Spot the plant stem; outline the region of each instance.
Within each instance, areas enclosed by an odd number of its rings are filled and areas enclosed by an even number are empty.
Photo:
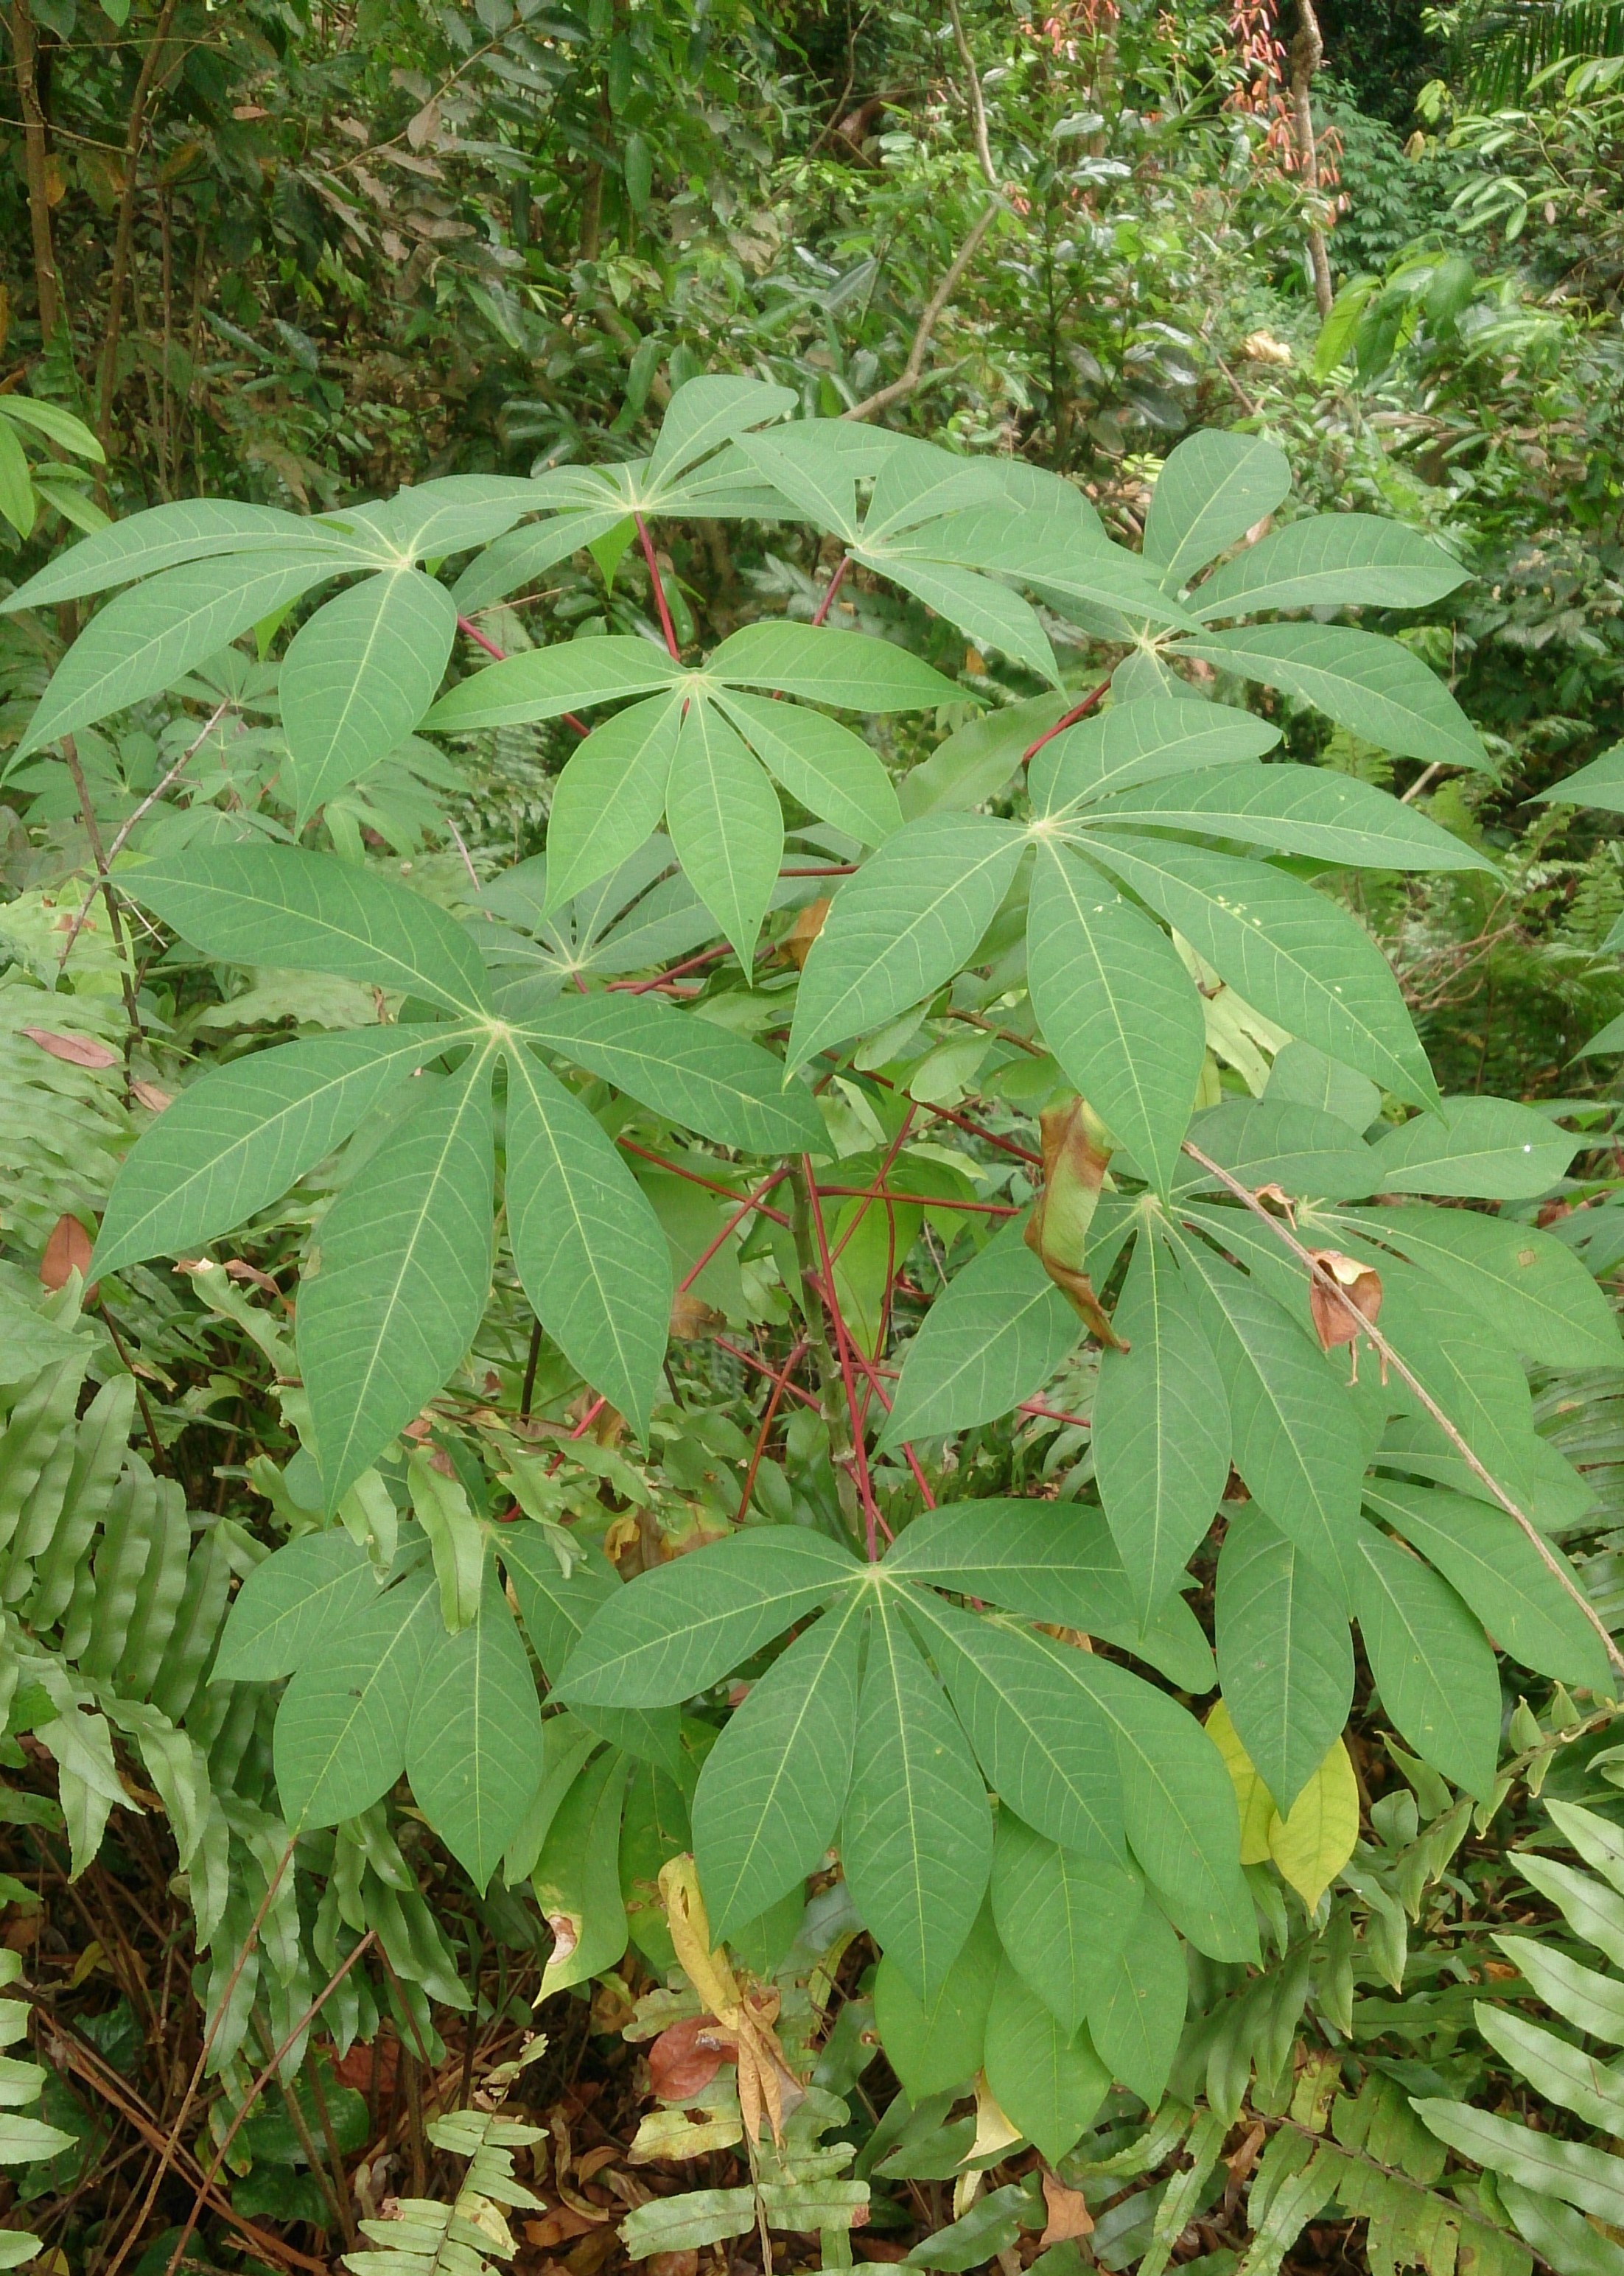
[[[108,307],[100,360],[99,406],[96,432],[104,451],[108,449],[111,429],[125,287],[130,269],[140,159],[144,138],[148,102],[176,11],[177,0],[163,0],[143,58],[129,110],[125,148],[125,165],[108,292]]]
[[[38,93],[36,33],[28,0],[11,0],[11,20],[15,73],[24,127],[24,156],[42,346],[48,347],[57,330],[61,314],[60,278],[56,262],[49,189],[46,124]]]
[[[1022,753],[1021,764],[1026,764],[1051,740],[1092,713],[1109,691],[1112,683],[1109,676],[1035,741]]]
[[[680,662],[680,653],[664,591],[661,574],[650,536],[641,513],[634,516],[641,547],[650,575],[652,589],[664,640],[672,660]]]
[[[78,798],[81,817],[108,911],[111,937],[118,962],[123,998],[129,1027],[125,1052],[127,1081],[129,1049],[136,1038],[145,1039],[134,989],[133,962],[128,953],[123,924],[95,814],[72,735],[62,737],[62,747]]]
[[[820,626],[824,624],[831,606],[852,565],[852,557],[847,554],[843,556],[831,576],[811,621],[814,626]]]
[[[877,1561],[879,1514],[869,1479],[861,1412],[853,1368],[852,1346],[836,1292],[833,1265],[809,1157],[802,1156],[797,1189],[795,1238],[803,1285],[819,1297],[835,1331],[839,1386],[844,1390],[844,1413],[837,1388],[837,1373],[824,1332],[819,1343],[822,1313],[816,1326],[809,1306],[808,1324],[818,1361],[831,1455],[838,1478],[854,1491],[856,1507],[846,1508],[847,1521],[856,1533],[858,1511],[869,1561]],[[823,1364],[825,1354],[831,1361],[826,1376]]]

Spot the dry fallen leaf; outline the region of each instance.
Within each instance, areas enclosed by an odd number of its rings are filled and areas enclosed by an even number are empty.
[[[88,1036],[65,1034],[31,1027],[23,1028],[23,1033],[40,1048],[59,1061],[89,1069],[103,1070],[119,1064],[120,1054],[95,1038]]]
[[[1083,2194],[1063,2184],[1050,2173],[1043,2173],[1042,2187],[1049,2218],[1039,2243],[1043,2248],[1090,2234],[1095,2227]]]
[[[652,2042],[648,2053],[651,2090],[664,2102],[686,2101],[702,2091],[718,2072],[725,2060],[733,2060],[734,2050],[719,2045],[716,2035],[721,2028],[716,2016],[705,2015],[672,2023]]]
[[[671,1336],[684,1340],[699,1340],[725,1324],[725,1316],[688,1290],[679,1290],[673,1295],[669,1324]]]
[[[803,968],[812,946],[821,931],[831,904],[828,897],[820,897],[808,903],[798,912],[793,922],[778,945],[778,953],[799,969]]]
[[[601,2223],[578,2213],[568,2206],[561,2205],[549,2210],[543,2219],[525,2221],[521,2226],[527,2241],[536,2247],[547,2249],[590,2233]],[[606,2211],[603,2218],[609,2218]]]
[[[77,1217],[66,1212],[59,1218],[48,1240],[39,1267],[39,1278],[43,1286],[53,1291],[62,1288],[75,1270],[82,1276],[87,1270],[93,1248],[92,1238]]]
[[[162,1112],[173,1103],[173,1095],[148,1081],[139,1080],[131,1083],[131,1095],[137,1102],[155,1113]]]

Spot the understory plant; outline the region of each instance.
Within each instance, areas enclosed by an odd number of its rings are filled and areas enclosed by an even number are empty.
[[[1530,1221],[1584,1143],[1556,1111],[1439,1090],[1391,967],[1339,892],[1347,874],[1476,873],[1490,858],[1426,811],[1425,784],[1491,762],[1441,678],[1349,612],[1427,610],[1464,575],[1438,543],[1356,512],[1291,518],[1288,465],[1258,437],[1200,431],[1168,457],[1132,552],[1067,480],[798,409],[786,389],[702,377],[678,390],[646,461],[441,482],[315,518],[204,498],[158,507],[85,537],[5,603],[13,611],[100,602],[42,693],[13,762],[61,770],[94,852],[84,901],[51,910],[13,990],[31,1049],[100,1075],[136,1136],[91,1229],[65,1213],[46,1309],[4,1288],[8,1427],[0,1446],[10,1728],[54,1756],[77,1871],[125,1802],[113,1733],[133,1741],[173,1827],[209,1969],[207,2069],[233,2102],[299,2065],[317,2014],[340,2055],[387,2014],[431,2055],[435,2007],[469,1999],[410,1857],[425,1826],[460,1865],[497,1941],[538,1951],[541,1997],[618,1981],[664,2111],[649,2157],[742,2147],[746,2181],[634,2205],[623,2232],[634,2254],[687,2249],[759,2227],[816,2233],[837,2265],[886,2177],[955,2181],[944,2267],[972,2266],[1035,2227],[1059,2249],[1187,2153],[1094,2249],[1159,2271],[1205,2207],[1245,2098],[1259,2115],[1253,2276],[1332,2197],[1430,2267],[1527,2268],[1491,2185],[1445,2174],[1400,2071],[1342,2079],[1357,1979],[1403,1987],[1405,1923],[1549,1738],[1526,1706],[1503,1747],[1504,1687],[1556,1686],[1577,1721],[1605,1725],[1624,1661],[1563,1547],[1590,1525],[1592,1489],[1536,1425],[1528,1370],[1617,1369],[1613,1312],[1575,1248]],[[270,1516],[198,1507],[127,1440],[143,1386],[113,1339],[173,1299],[172,1261],[201,1334],[227,1322],[262,1358],[257,1396],[283,1447],[238,1466]],[[450,775],[480,737],[558,722],[577,739],[551,789],[544,853],[492,874],[419,871],[343,811],[371,771],[435,737],[419,779]],[[833,549],[812,621],[759,617],[702,653],[657,535],[667,518],[810,524]],[[658,623],[501,649],[492,633],[556,563],[589,548],[606,580],[636,546]],[[103,831],[80,749],[175,691],[211,714],[146,802]],[[257,710],[262,795],[163,803],[233,701]],[[1309,711],[1413,769],[1415,797],[1274,754]],[[201,1019],[258,992],[329,1029],[195,1065]],[[1408,1784],[1371,1810],[1345,1734],[1358,1680]],[[856,626],[868,596],[893,588],[923,606],[929,657]],[[864,2140],[832,2142],[877,2051],[903,2089]],[[721,1368],[770,1386],[753,1439],[723,1410]],[[79,955],[105,960],[97,1034],[69,1015]],[[978,2176],[1023,2144],[1043,2162],[982,2196]],[[983,1463],[990,1423],[1024,1451]]]

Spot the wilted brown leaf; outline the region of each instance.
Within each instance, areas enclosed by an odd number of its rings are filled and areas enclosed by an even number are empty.
[[[725,1324],[725,1316],[699,1298],[690,1290],[679,1290],[673,1295],[670,1317],[670,1334],[682,1340],[699,1340]]]
[[[1042,2175],[1042,2187],[1049,2218],[1039,2242],[1044,2249],[1069,2239],[1085,2236],[1092,2232],[1094,2224],[1083,2194],[1063,2184],[1047,2171]]]
[[[608,2208],[596,2218],[589,2218],[565,2204],[550,2209],[542,2219],[524,2221],[522,2233],[530,2243],[540,2248],[547,2249],[591,2233],[611,2216]]]
[[[39,1267],[39,1279],[47,1289],[56,1291],[64,1286],[73,1271],[83,1274],[87,1271],[94,1245],[91,1237],[77,1217],[66,1212],[59,1218],[48,1240]]]
[[[22,1031],[28,1039],[57,1060],[88,1069],[102,1070],[118,1065],[120,1054],[95,1038],[88,1036],[66,1034],[30,1027]]]
[[[652,2090],[662,2101],[685,2101],[702,2092],[717,2073],[725,2060],[732,2060],[734,2050],[718,2045],[714,2036],[721,2028],[716,2016],[707,2015],[681,2021],[667,2028],[651,2043],[648,2057]]]
[[[1097,1119],[1081,1096],[1074,1096],[1042,1111],[1040,1122],[1043,1185],[1023,1237],[1050,1277],[1099,1342],[1114,1349],[1124,1349],[1082,1267],[1086,1240],[1110,1158]]]
[[[831,904],[828,897],[820,897],[808,903],[798,912],[793,922],[778,945],[779,955],[800,969],[803,968],[813,945],[821,932]]]
[[[647,2264],[649,2276],[696,2276],[698,2265],[698,2253],[694,2248],[651,2255]]]
[[[131,1096],[140,1104],[155,1113],[162,1112],[173,1103],[173,1095],[148,1081],[138,1080],[131,1084]]]
[[[1338,1346],[1356,1344],[1361,1322],[1373,1325],[1378,1317],[1384,1292],[1378,1272],[1340,1252],[1326,1249],[1309,1251],[1315,1263],[1334,1281],[1342,1296],[1335,1295],[1317,1272],[1309,1284],[1310,1315],[1323,1348],[1328,1352]]]

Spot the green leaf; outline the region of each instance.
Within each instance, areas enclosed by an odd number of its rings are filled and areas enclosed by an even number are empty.
[[[817,1868],[834,1838],[847,1794],[858,1709],[863,1600],[854,1593],[793,1642],[755,1683],[728,1720],[702,1769],[692,1810],[694,1852],[714,1933],[720,1939],[755,1917]]]
[[[1537,1199],[1563,1177],[1582,1141],[1531,1108],[1491,1096],[1446,1098],[1438,1111],[1417,1116],[1385,1133],[1372,1148],[1381,1190],[1499,1199]]]
[[[1522,2235],[1551,2266],[1563,2270],[1566,2276],[1624,2276],[1624,2249],[1592,2225],[1577,2209],[1528,2189],[1502,2174],[1496,2186],[1499,2197]]]
[[[1530,1468],[1527,1449],[1540,1446],[1549,1457],[1557,1453],[1533,1431],[1530,1398],[1523,1369],[1501,1344],[1486,1339],[1475,1316],[1464,1312],[1450,1294],[1409,1266],[1383,1259],[1384,1301],[1380,1324],[1388,1339],[1493,1477],[1518,1498],[1528,1485],[1535,1490],[1529,1514],[1541,1516],[1540,1473]],[[1453,1452],[1430,1420],[1420,1426],[1423,1442],[1442,1454]]]
[[[593,1618],[556,1683],[559,1697],[570,1703],[655,1707],[684,1701],[726,1674],[763,1643],[861,1580],[866,1567],[825,1536],[798,1527],[780,1527],[740,1533],[641,1574],[618,1590]]]
[[[907,824],[840,887],[802,972],[788,1053],[788,1066],[797,1068],[826,1046],[872,1030],[930,993],[964,966],[993,919],[1015,875],[1022,852],[1023,834],[1012,824],[977,816],[942,813]]]
[[[1493,865],[1472,846],[1383,790],[1332,769],[1279,762],[1218,767],[1123,792],[1089,811],[1081,820],[1114,829],[1142,827],[1197,831],[1336,864],[1398,870],[1493,869]]]
[[[1306,1106],[1335,1118],[1359,1137],[1376,1121],[1380,1104],[1379,1092],[1368,1079],[1331,1059],[1310,1045],[1293,1040],[1276,1055],[1264,1096],[1269,1098]]]
[[[445,1051],[448,1029],[428,1025],[358,1029],[262,1051],[209,1069],[148,1127],[125,1160],[104,1214],[92,1269],[99,1276],[156,1255],[186,1253],[252,1218],[350,1135],[373,1107],[425,1060]]]
[[[1537,1998],[1559,2015],[1588,2035],[1624,2045],[1624,1984],[1615,1976],[1588,1968],[1537,1938],[1497,1933],[1493,1939],[1527,1980]]]
[[[667,827],[685,872],[748,972],[763,916],[777,886],[784,845],[783,818],[778,795],[739,736],[710,704],[691,703],[679,732],[667,791]]]
[[[345,508],[323,519],[326,527],[348,535],[380,569],[403,566],[414,560],[444,557],[489,542],[546,500],[535,482],[514,477],[483,474],[461,474],[438,477],[401,488],[391,498]]]
[[[1444,1489],[1385,1480],[1366,1482],[1366,1506],[1396,1529],[1442,1574],[1504,1650],[1524,1665],[1561,1681],[1606,1693],[1611,1682],[1601,1643],[1578,1603],[1563,1589],[1525,1535],[1508,1514]]]
[[[433,700],[456,637],[457,611],[449,591],[435,580],[410,569],[383,573],[351,587],[311,616],[294,636],[281,666],[278,688],[300,823],[406,740]]]
[[[1203,620],[1271,610],[1355,605],[1404,609],[1424,607],[1468,580],[1469,573],[1435,542],[1377,515],[1341,512],[1305,518],[1271,533],[1212,573],[1192,596],[1191,608]]]
[[[1044,2001],[1068,2037],[1083,2024],[1101,1979],[1141,1931],[1142,1884],[1132,1867],[1058,1847],[1037,1833],[1010,1810],[1001,1809],[996,1831],[991,1883],[991,1905],[1005,1953],[1029,1988]]]
[[[1292,480],[1289,464],[1279,448],[1259,438],[1217,429],[1203,429],[1183,440],[1170,455],[1157,477],[1144,528],[1144,559],[1161,569],[1164,586],[1172,590],[1188,582],[1195,571],[1275,511],[1289,493]]]
[[[958,1954],[930,2000],[922,2003],[892,1956],[884,1955],[877,1970],[874,1991],[875,2020],[887,2059],[915,2109],[930,2097],[968,2088],[983,2064],[986,2016],[1000,1954],[991,1922],[983,1908]]]
[[[118,521],[59,555],[0,603],[0,614],[57,604],[209,556],[270,553],[287,558],[328,546],[341,567],[346,550],[321,523],[276,508],[220,499],[191,499],[162,505]]]
[[[1278,1183],[1291,1195],[1340,1200],[1376,1192],[1380,1182],[1370,1151],[1350,1134],[1347,1125],[1327,1111],[1270,1094],[1257,1099],[1232,1097],[1195,1118],[1189,1138],[1207,1157],[1253,1190],[1264,1183]],[[1186,1190],[1212,1190],[1220,1183],[1198,1167],[1188,1169],[1181,1182]]]
[[[1354,1659],[1347,1617],[1335,1593],[1303,1551],[1280,1533],[1256,1507],[1241,1505],[1231,1514],[1218,1567],[1215,1615],[1218,1671],[1224,1698],[1237,1733],[1283,1817],[1315,1774],[1347,1722],[1354,1693]]]
[[[827,1133],[815,1103],[803,1086],[783,1084],[783,1064],[770,1053],[707,1020],[679,1010],[652,996],[621,992],[565,998],[514,1026],[526,1042],[558,1054],[672,1119],[721,1144],[763,1156],[822,1149]]]
[[[645,1435],[667,1336],[672,1285],[668,1246],[653,1211],[612,1142],[581,1102],[527,1051],[508,1049],[506,1198],[514,1263],[537,1318],[573,1365]]]
[[[1502,2055],[1510,2069],[1530,2085],[1544,2101],[1572,2111],[1582,2122],[1616,2136],[1624,2130],[1624,2090],[1607,2066],[1592,2054],[1515,2013],[1481,2001],[1474,2003],[1474,2015],[1482,2036]]]
[[[1498,1340],[1531,1360],[1556,1368],[1616,1367],[1624,1354],[1613,1310],[1598,1285],[1570,1248],[1546,1233],[1516,1221],[1466,1210],[1414,1205],[1348,1213],[1366,1238],[1391,1244],[1439,1282]]]
[[[1614,2227],[1624,2224],[1624,2160],[1590,2144],[1568,2141],[1515,2121],[1440,2098],[1412,2098],[1412,2105],[1432,2132],[1462,2155],[1542,2196],[1553,2196],[1577,2206]]]
[[[419,1571],[381,1597],[375,1590],[353,1616],[325,1632],[319,1654],[307,1655],[277,1707],[272,1755],[280,1803],[288,1823],[307,1829],[335,1825],[360,1814],[392,1787],[406,1768],[408,1726],[430,1660],[445,1639],[429,1574]]]
[[[892,783],[877,753],[857,735],[834,720],[803,708],[787,709],[761,697],[734,692],[719,698],[719,706],[785,791],[807,808],[868,846],[878,846],[901,826],[902,814]]]
[[[1115,705],[1096,717],[1078,723],[1050,740],[1030,762],[1029,785],[1034,813],[1052,814],[1087,805],[1138,785],[1239,765],[1260,758],[1280,740],[1279,731],[1252,713],[1194,699],[1150,698]]]
[[[915,558],[914,546],[878,549],[864,545],[854,549],[854,557],[884,573],[980,647],[1002,654],[1057,688],[1063,683],[1049,639],[1032,604],[998,583],[970,570]]]
[[[905,1347],[902,1369],[880,1444],[887,1448],[911,1438],[932,1437],[992,1420],[1038,1392],[1074,1347],[1080,1331],[1077,1317],[1024,1240],[1019,1221],[1003,1228],[955,1277],[932,1303],[914,1337]]]
[[[628,1925],[620,1886],[619,1854],[623,1797],[634,1766],[629,1758],[609,1749],[588,1763],[564,1798],[553,1819],[531,1880],[536,1900],[555,1937],[555,1947],[542,1976],[540,1997],[586,1982],[613,1967],[627,1948]]]
[[[441,697],[421,722],[426,730],[457,733],[550,718],[602,702],[669,688],[685,678],[682,667],[650,641],[629,635],[592,635],[523,652],[479,670]]]
[[[664,693],[633,704],[599,726],[575,748],[558,778],[549,815],[547,846],[547,906],[556,909],[616,869],[644,845],[664,813],[682,711],[680,697]]]
[[[311,1656],[323,1638],[345,1629],[377,1597],[377,1577],[368,1557],[340,1528],[292,1541],[264,1559],[247,1576],[231,1605],[212,1670],[212,1680],[272,1681],[292,1672]]]
[[[523,1817],[543,1769],[541,1716],[529,1663],[492,1560],[488,1563],[479,1618],[454,1635],[443,1636],[419,1680],[406,1741],[406,1767],[414,1797],[431,1827],[466,1870],[482,1894]]]
[[[1066,847],[1051,839],[1040,848],[1032,887],[1028,934],[1028,985],[1043,1036],[1066,1077],[1089,1101],[1136,1164],[1165,1192],[1173,1178],[1206,1052],[1202,1000],[1176,950],[1161,929]]]
[[[1198,1723],[1169,1696],[1097,1654],[1078,1650],[1039,1634],[1031,1640],[1083,1701],[1090,1702],[1104,1715],[1115,1736],[1127,1832],[1135,1856],[1178,1925],[1198,1948],[1217,1959],[1256,1958],[1256,1936],[1251,1900],[1240,1869],[1240,1830],[1233,1786],[1220,1755]]]
[[[1476,1620],[1451,1588],[1426,1566],[1369,1529],[1360,1537],[1361,1570],[1355,1606],[1380,1701],[1408,1745],[1450,1779],[1483,1801],[1493,1791],[1501,1711],[1499,1685],[1493,1654]]]
[[[1409,1100],[1430,1105],[1438,1096],[1431,1074],[1394,975],[1379,949],[1352,916],[1326,896],[1279,870],[1198,846],[1143,838],[1108,838],[1090,832],[1087,851],[1183,936],[1250,1005],[1278,1024]]]
[[[1033,1620],[1048,1620],[1089,1633],[1135,1620],[1121,1562],[1099,1512],[1078,1504],[1035,1499],[966,1499],[923,1514],[906,1526],[883,1560],[884,1573],[980,1598]]]
[[[16,759],[163,691],[250,627],[347,565],[326,551],[313,549],[220,562],[194,562],[166,571],[115,598],[94,617],[57,669],[17,747]]]
[[[543,523],[529,523],[504,534],[477,555],[458,578],[451,591],[457,608],[470,616],[530,584],[562,560],[604,537],[627,520],[625,504],[617,498],[600,508],[567,511]]]
[[[968,1745],[937,1681],[903,1625],[899,1606],[884,1592],[876,1592],[859,1707],[854,1764],[839,1847],[848,1888],[861,1918],[920,1998],[928,1999],[949,1970],[980,1910],[990,1868],[993,1829],[985,1789]]]
[[[1417,656],[1394,640],[1339,626],[1297,622],[1219,632],[1187,644],[1181,651],[1219,670],[1236,671],[1313,705],[1341,726],[1396,755],[1488,772],[1490,762],[1476,731],[1441,679]]]
[[[119,876],[125,890],[209,956],[234,963],[324,972],[427,999],[457,1012],[482,1011],[489,1005],[489,985],[474,941],[449,914],[421,896],[333,855],[285,847],[246,845],[192,848],[171,860],[144,861]]]
[[[1089,2035],[1109,2072],[1154,2109],[1160,2102],[1182,2034],[1188,1997],[1189,1972],[1183,1946],[1158,1908],[1146,1902],[1135,1918],[1132,1934],[1096,1978],[1088,2013]]]
[[[1052,2166],[1073,2148],[1095,2117],[1112,2081],[1083,2029],[1067,2034],[1047,2006],[1026,1984],[1006,1957],[995,1981],[986,2023],[984,2066],[988,2084],[1003,2112]]]
[[[704,667],[705,676],[720,686],[763,687],[808,701],[867,713],[931,709],[964,701],[966,691],[893,642],[839,629],[766,620],[741,627],[712,652]]]
[[[444,1385],[472,1344],[489,1294],[492,1192],[492,1113],[489,1057],[474,1054],[458,1074],[425,1089],[429,1094],[372,1153],[361,1175],[343,1190],[320,1223],[315,1251],[306,1265],[297,1316],[297,1344],[330,1509],[382,1450]]]
[[[597,1546],[577,1538],[570,1543],[571,1572],[564,1574],[548,1534],[523,1521],[505,1526],[497,1538],[497,1551],[511,1582],[525,1631],[549,1681],[560,1672],[594,1612],[624,1586],[614,1567]],[[677,1779],[691,1777],[691,1763],[681,1743],[679,1717],[675,1706],[652,1710],[596,1706],[574,1711],[573,1719],[612,1744],[658,1765]]]
[[[1064,1677],[1034,1639],[1016,1629],[929,1598],[909,1602],[910,1616],[929,1642],[988,1781],[1006,1805],[1053,1843],[1091,1858],[1125,1863],[1123,1847],[1124,1800],[1112,1749],[1110,1723]]]
[[[673,393],[648,464],[647,473],[651,487],[669,482],[720,445],[764,423],[785,418],[797,407],[799,398],[793,390],[751,379],[723,375],[701,375],[688,381]]]
[[[1092,1443],[1099,1495],[1137,1604],[1146,1612],[1177,1585],[1189,1556],[1211,1523],[1229,1475],[1231,1447],[1230,1422],[1223,1380],[1197,1309],[1172,1256],[1148,1227],[1137,1242],[1113,1322],[1126,1348],[1103,1353],[1092,1415]]]
[[[4,415],[10,421],[34,429],[78,457],[99,465],[106,464],[106,455],[97,437],[82,421],[57,404],[13,392],[4,398]]]
[[[1624,743],[1617,743],[1597,758],[1549,788],[1530,793],[1531,800],[1567,805],[1585,805],[1613,812],[1624,812]],[[0,606],[12,608],[19,604],[20,596]]]
[[[0,415],[0,512],[24,540],[29,536],[38,512],[27,458],[12,426]]]

